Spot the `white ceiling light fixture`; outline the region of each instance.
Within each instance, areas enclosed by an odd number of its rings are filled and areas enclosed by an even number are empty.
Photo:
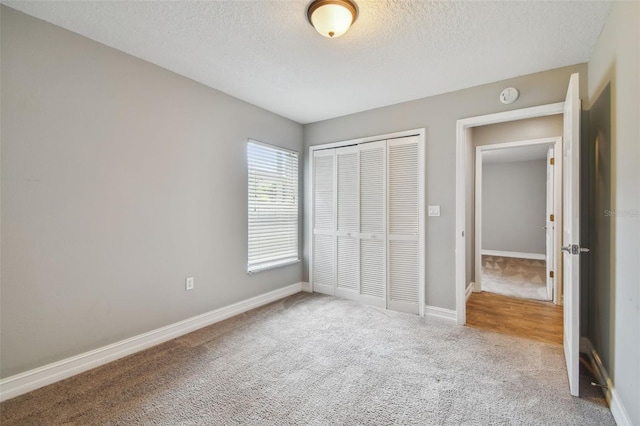
[[[307,18],[310,23],[322,36],[330,38],[336,38],[342,36],[356,20],[358,13],[355,3],[349,0],[314,0],[309,6],[307,10]]]

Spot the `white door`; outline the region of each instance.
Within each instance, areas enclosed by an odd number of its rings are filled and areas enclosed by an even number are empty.
[[[575,396],[579,395],[579,301],[580,237],[580,213],[579,209],[580,197],[580,119],[581,107],[579,95],[579,74],[573,74],[570,79],[564,107],[563,179],[563,241],[562,246],[563,258],[564,316],[564,350],[571,394]]]
[[[335,218],[335,149],[314,151],[313,166],[313,244],[312,252],[313,258],[311,273],[312,291],[333,295],[335,291]]]
[[[549,147],[547,154],[547,171],[546,194],[546,215],[545,224],[546,246],[546,256],[547,296],[549,300],[553,300],[554,283],[555,279],[551,276],[555,268],[555,255],[554,251],[555,243],[555,225],[554,208],[555,192],[554,165],[552,164],[554,160],[554,147]]]
[[[360,144],[360,265],[360,282],[361,302],[383,308],[387,307],[386,286],[386,173],[386,140]]]
[[[336,290],[334,295],[359,301],[360,285],[359,268],[359,150],[357,145],[336,149],[337,181],[337,225],[336,229],[337,253]]]
[[[419,194],[421,189],[419,174],[419,145],[417,136],[388,140],[388,191],[387,195],[388,223],[388,303],[389,309],[412,313],[421,313],[419,300],[421,283],[420,274],[419,220],[420,212],[419,206],[420,202]]]

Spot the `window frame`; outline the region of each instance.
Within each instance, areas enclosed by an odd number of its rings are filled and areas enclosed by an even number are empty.
[[[275,145],[258,141],[253,139],[248,139],[246,147],[247,175],[247,273],[251,274],[295,264],[300,262],[300,209],[299,190],[300,182],[299,169],[300,155],[298,151],[292,150]],[[293,161],[282,165],[282,173],[290,175],[283,177],[287,180],[282,183],[282,192],[277,192],[272,196],[280,197],[280,201],[288,197],[294,196],[293,209],[285,206],[279,213],[290,214],[295,210],[295,220],[285,221],[283,227],[288,229],[280,229],[278,235],[270,241],[280,239],[280,243],[290,238],[295,241],[295,256],[291,255],[294,251],[292,246],[288,246],[282,249],[279,258],[268,258],[263,254],[262,258],[259,257],[260,245],[257,241],[261,233],[252,233],[252,219],[256,219],[260,216],[256,214],[252,215],[252,206],[256,208],[256,201],[251,199],[259,194],[255,188],[256,180],[252,173],[263,173],[262,177],[271,184],[277,183],[277,178],[270,179],[264,176],[270,172],[264,168],[256,167],[256,162],[260,162],[260,157],[252,158],[251,150],[252,146],[273,151],[276,157],[284,159],[294,157]],[[278,254],[277,250],[272,254]]]

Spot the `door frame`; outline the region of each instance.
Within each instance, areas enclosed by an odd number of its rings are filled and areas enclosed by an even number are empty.
[[[475,179],[475,208],[474,212],[475,222],[475,264],[474,291],[482,291],[481,273],[482,261],[482,158],[483,152],[501,149],[539,145],[548,145],[553,147],[555,152],[561,152],[562,146],[562,136],[552,137],[476,146]],[[555,266],[553,282],[553,292],[550,300],[555,301],[555,295],[561,281],[561,275],[558,271],[558,267],[561,263],[561,238],[562,234],[561,219],[561,210],[558,206],[562,199],[562,163],[561,159],[556,158],[553,165],[546,163],[546,168],[555,167],[553,180],[554,220],[556,224],[553,231],[554,241],[552,252],[553,263]],[[547,276],[546,281],[547,285],[551,278]],[[545,225],[549,219],[545,218]],[[548,235],[545,231],[545,240]]]
[[[313,282],[313,240],[314,182],[314,151],[335,148],[372,142],[412,136],[418,136],[418,166],[419,194],[418,247],[418,255],[420,260],[418,273],[419,285],[418,301],[419,305],[419,316],[425,316],[426,307],[426,207],[426,128],[418,128],[384,134],[314,145],[309,147],[309,178],[307,186],[309,190],[309,222],[307,226],[309,238],[308,266],[309,274],[309,291],[314,293]],[[388,310],[388,293],[385,291],[385,301]]]
[[[561,264],[556,261],[556,246],[557,240],[555,232],[556,228],[555,220],[552,225],[550,216],[557,216],[557,210],[558,206],[556,202],[557,191],[556,186],[557,175],[555,172],[555,146],[551,146],[547,148],[546,159],[546,180],[545,221],[545,254],[547,258],[552,258],[553,262],[545,261],[545,266],[547,277],[547,288],[548,296],[554,303],[558,304],[555,291],[556,282],[551,275],[555,274],[556,266]],[[552,226],[551,233],[548,226]]]
[[[472,173],[467,167],[467,162],[471,157],[473,151],[471,132],[473,127],[507,122],[531,118],[542,117],[564,113],[564,102],[550,104],[473,117],[457,120],[456,127],[456,215],[455,238],[455,275],[456,297],[456,319],[458,325],[464,325],[466,321],[466,264],[467,260],[466,251],[465,225],[467,210],[472,206],[467,206],[466,199],[467,173]]]

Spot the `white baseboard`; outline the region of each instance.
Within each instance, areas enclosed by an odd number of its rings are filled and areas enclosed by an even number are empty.
[[[466,287],[465,294],[465,301],[469,301],[468,300],[474,290],[475,286],[475,284],[476,283],[472,282]]]
[[[9,399],[102,365],[167,341],[215,323],[300,292],[303,287],[303,283],[297,283],[199,315],[90,351],[0,380],[0,402]]]
[[[543,254],[531,253],[516,252],[506,251],[486,250],[482,250],[481,253],[482,255],[495,256],[515,258],[529,259],[536,260],[545,260],[547,255]]]
[[[618,426],[633,426],[630,418],[625,408],[622,404],[620,398],[615,389],[612,386],[611,391],[611,397],[610,408],[615,421]]]
[[[310,283],[306,282],[301,282],[301,291],[306,292],[312,292]]]
[[[451,310],[443,308],[432,306],[427,305],[425,308],[425,316],[437,317],[443,319],[449,320],[450,321],[457,322],[457,315],[455,310]]]
[[[596,373],[599,384],[605,384],[608,388],[602,390],[606,399],[617,425],[622,426],[632,426],[631,420],[615,389],[612,381],[598,353],[593,346],[591,341],[585,337],[580,337],[580,352],[586,354]]]

